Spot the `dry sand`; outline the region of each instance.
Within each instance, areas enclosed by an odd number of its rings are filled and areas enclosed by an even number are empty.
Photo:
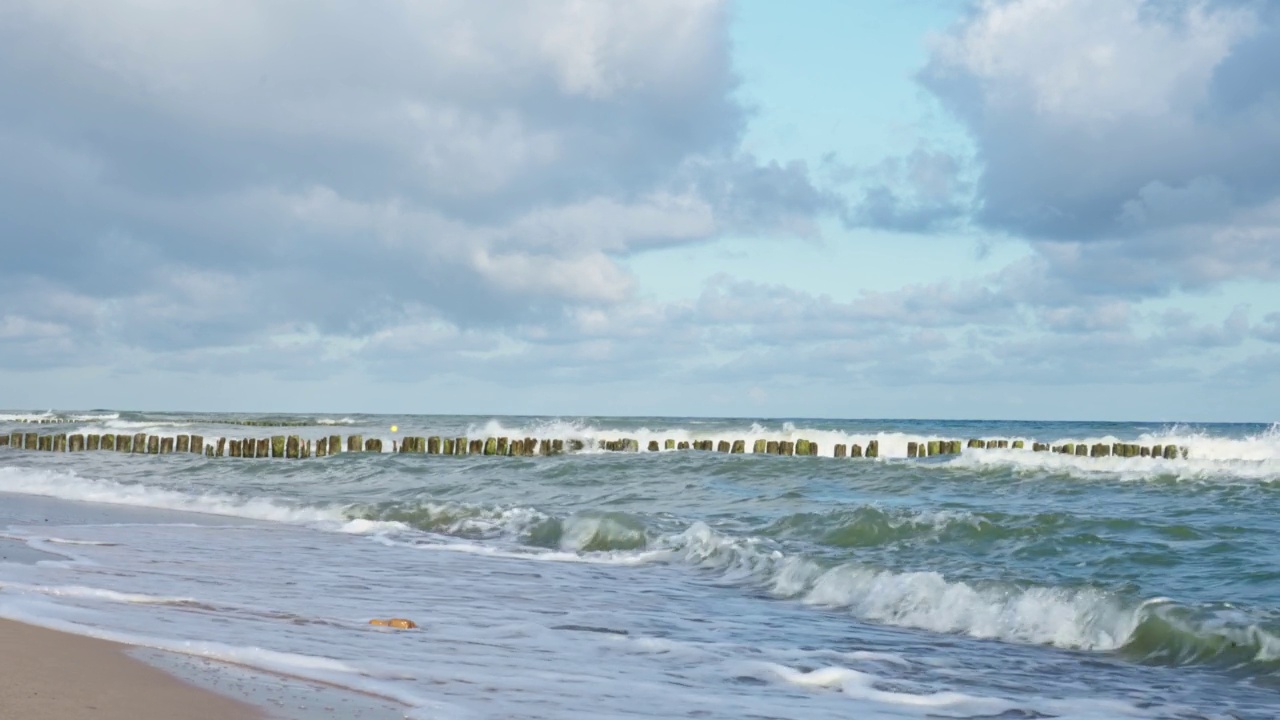
[[[229,720],[266,718],[257,708],[186,683],[123,652],[125,646],[0,619],[0,718],[18,720]]]

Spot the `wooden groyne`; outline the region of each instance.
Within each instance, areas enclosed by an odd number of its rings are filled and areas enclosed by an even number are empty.
[[[13,432],[0,436],[0,448],[52,452],[112,452],[153,455],[183,453],[214,457],[299,459],[328,457],[342,453],[385,453],[384,439],[354,434],[345,437],[335,434],[317,439],[303,438],[298,435],[277,435],[265,438],[206,438],[200,435],[88,434]],[[632,437],[597,441],[592,449],[582,440],[494,437],[482,438],[405,436],[390,444],[392,453],[456,456],[548,456],[592,450],[641,453],[641,443]],[[1173,444],[1148,446],[1131,443],[1067,443],[1060,445],[1033,442],[1029,451],[1023,440],[975,439],[966,441],[941,439],[907,443],[907,458],[960,455],[965,448],[1043,452],[1090,457],[1146,457],[1166,459],[1187,458],[1187,449]],[[827,456],[837,458],[880,458],[879,440],[869,440],[865,446],[858,444],[836,444],[825,454],[817,443],[806,439],[788,440],[757,439],[752,443],[750,454],[793,456]],[[747,455],[747,440],[681,440],[647,441],[644,452],[697,451]]]

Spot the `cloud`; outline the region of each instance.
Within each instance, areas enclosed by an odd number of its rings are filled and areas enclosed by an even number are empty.
[[[974,145],[975,195],[971,219],[977,227],[1030,241],[1044,257],[1048,282],[1066,282],[1075,292],[1157,297],[1178,290],[1204,288],[1239,278],[1280,279],[1280,166],[1271,159],[1280,156],[1280,76],[1273,71],[1280,58],[1280,9],[1268,3],[1191,0],[981,0],[953,29],[936,37],[919,80],[963,126]],[[901,222],[893,211],[865,216],[888,228]],[[894,208],[892,194],[882,204]]]
[[[966,176],[965,162],[957,154],[920,146],[904,157],[891,157],[870,168],[836,173],[855,177],[862,181],[861,198],[849,206],[844,222],[852,226],[871,226],[909,232],[935,231],[952,227],[971,212],[973,183]]]
[[[747,114],[734,98],[726,3],[720,0],[595,3],[561,0],[518,7],[499,2],[378,0],[350,8],[289,3],[175,1],[108,6],[86,0],[18,1],[0,11],[0,173],[0,293],[8,339],[41,336],[48,347],[53,326],[71,347],[189,353],[200,347],[247,348],[296,327],[349,345],[424,321],[487,333],[562,316],[568,309],[614,305],[632,300],[636,284],[619,259],[652,248],[702,242],[728,231],[765,235],[814,234],[816,217],[839,205],[835,197],[815,187],[803,163],[761,162],[740,149]],[[62,316],[22,293],[34,285],[91,306],[110,308],[113,319]],[[62,363],[88,356],[67,351]]]

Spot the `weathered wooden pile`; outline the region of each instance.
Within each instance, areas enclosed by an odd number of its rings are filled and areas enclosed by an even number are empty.
[[[207,441],[200,435],[159,436],[145,434],[46,434],[15,432],[0,436],[0,447],[51,452],[109,451],[138,454],[194,453],[212,457],[299,459],[357,452],[384,453],[384,440],[355,434],[345,437],[335,434],[313,440],[294,435],[277,435],[266,438],[215,438]],[[466,437],[406,436],[398,442],[392,441],[392,452],[455,456],[547,456],[587,450],[582,440],[493,437],[474,439]],[[1033,442],[1031,451],[1093,457],[1151,457],[1169,459],[1187,456],[1187,449],[1175,445],[1101,444],[1066,443],[1060,446]],[[661,443],[651,439],[646,446],[648,452],[689,450],[736,454],[746,454],[746,440],[707,440],[679,441],[667,439]],[[789,456],[819,456],[819,444],[802,438],[794,441],[757,439],[752,446],[752,453]],[[961,454],[961,440],[930,440],[907,443],[907,457],[916,458]],[[858,444],[834,444],[831,456],[837,458],[876,458],[880,456],[879,440],[870,440],[865,448]],[[1025,449],[1024,440],[990,439],[970,439],[964,447],[978,449]],[[616,452],[640,452],[639,440],[631,438],[598,441],[597,449]]]

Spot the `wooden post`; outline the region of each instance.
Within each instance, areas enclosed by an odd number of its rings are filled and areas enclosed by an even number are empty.
[[[669,438],[664,440],[664,449],[669,450],[674,450],[676,447],[676,440]]]
[[[929,440],[927,443],[927,456],[934,456],[940,454],[940,443],[936,440]]]
[[[778,441],[766,441],[766,447],[765,452],[772,455],[775,454],[779,454],[779,445]]]
[[[212,442],[205,447],[204,454],[207,458],[212,458],[215,456],[214,447]]]
[[[67,452],[67,435],[64,433],[58,433],[53,436],[53,445],[52,450],[56,452]]]
[[[733,441],[730,452],[733,454],[745,454],[745,441],[741,439]]]
[[[651,452],[658,452],[660,449],[659,444],[657,440],[648,441],[647,450]]]
[[[485,453],[486,440],[478,439],[474,439],[469,441],[467,450],[467,454],[477,455],[481,455]],[[495,441],[495,450],[496,448],[496,439]]]
[[[90,451],[96,451],[101,449],[101,436],[97,434],[89,434],[86,439],[86,449]]]
[[[459,437],[455,439],[455,455],[461,456],[471,454],[472,447],[473,443],[466,437]]]
[[[286,440],[286,458],[291,459],[299,459],[301,454],[300,451],[300,439],[298,435],[289,435]]]
[[[327,446],[329,455],[337,455],[341,453],[342,449],[342,439],[340,435],[330,435],[328,438],[328,442]]]
[[[845,458],[847,455],[847,444],[836,444],[834,447],[834,458]]]
[[[217,440],[216,447],[215,456],[220,458],[225,456],[226,442],[226,437],[219,437]]]
[[[726,440],[720,440],[717,445],[717,452],[724,453],[729,453],[731,449],[731,444]]]
[[[677,450],[690,450],[690,441],[681,441],[677,443]]]
[[[141,454],[146,452],[147,448],[147,435],[144,433],[136,433],[133,438],[133,447],[132,452],[136,454]]]
[[[791,441],[781,441],[779,444],[779,448],[780,454],[787,456],[793,456],[795,453],[795,443]]]
[[[236,458],[242,457],[242,450],[243,444],[241,440],[233,439],[229,442],[228,453],[229,457]]]
[[[68,437],[68,452],[82,452],[85,448],[85,439],[83,435],[79,434],[73,434]]]
[[[383,443],[381,439],[371,438],[365,441],[365,451],[373,453],[383,453]]]
[[[326,457],[328,453],[328,437],[322,437],[316,440],[315,455],[317,458]]]
[[[1178,458],[1178,447],[1174,445],[1166,445],[1164,448],[1163,459],[1173,460]]]
[[[556,439],[552,441],[552,453],[557,455],[564,454],[565,450],[565,441],[562,439]]]
[[[196,454],[204,454],[204,440],[203,436],[193,434],[191,437],[190,452]]]
[[[283,435],[277,435],[270,438],[271,446],[271,458],[281,458],[285,457],[287,437]]]
[[[455,440],[452,438],[444,438],[442,441],[442,455],[451,456],[455,454]]]
[[[507,455],[508,438],[504,437],[498,437],[496,444],[496,455]]]
[[[491,437],[484,440],[483,450],[483,454],[487,456],[495,455],[497,452],[497,438]]]
[[[349,435],[347,439],[347,452],[362,452],[364,443],[362,435]]]
[[[159,454],[160,440],[159,436],[153,435],[148,437],[146,454]]]
[[[26,433],[24,437],[24,449],[29,450],[37,450],[38,448],[39,436],[35,433]]]
[[[437,455],[441,453],[441,438],[438,436],[432,436],[427,439],[427,454]]]
[[[752,454],[762,454],[768,452],[767,441],[763,439],[754,440]]]
[[[176,452],[183,453],[190,453],[190,435],[180,435],[177,437],[176,448]]]
[[[810,454],[810,441],[806,439],[798,439],[795,444],[795,455],[806,456]]]
[[[919,444],[913,441],[909,441],[907,447],[907,458],[913,458],[918,456]]]
[[[175,442],[175,438],[170,437],[166,437],[161,440],[159,451],[162,454],[170,454],[174,452]]]
[[[872,440],[868,442],[866,450],[866,457],[871,458],[878,458],[879,454],[879,449],[878,440]]]
[[[0,447],[8,447],[10,444],[10,435],[7,434],[0,436]]]

